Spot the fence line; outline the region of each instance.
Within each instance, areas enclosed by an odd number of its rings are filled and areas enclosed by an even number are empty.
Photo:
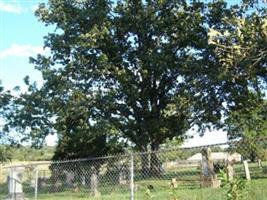
[[[134,155],[147,154],[165,152],[179,150],[186,150],[199,149],[211,147],[216,147],[227,146],[242,143],[242,140],[233,140],[235,141],[231,141],[220,143],[218,143],[203,145],[188,147],[182,147],[182,146],[164,149],[162,149],[154,151],[150,150],[145,152],[137,151],[129,153],[121,153],[113,155],[109,155],[98,157],[92,157],[75,159],[67,160],[46,161],[29,162],[31,163],[29,164],[21,164],[11,165],[13,164],[4,165],[2,162],[0,165],[2,168],[21,167],[29,165],[34,165],[32,166],[38,165],[55,164],[70,163],[86,161],[91,161],[107,159],[118,157],[128,157],[133,154]],[[267,141],[267,137],[259,137],[261,138],[257,138],[253,139],[253,142]]]
[[[63,196],[62,200],[87,198],[90,199],[138,199],[155,198],[152,196],[159,196],[159,199],[163,199],[170,194],[174,195],[178,195],[179,199],[183,199],[183,195],[187,193],[194,194],[197,196],[202,195],[204,199],[209,199],[203,189],[208,187],[212,194],[212,188],[216,188],[220,186],[220,181],[218,177],[220,170],[224,170],[231,179],[237,176],[261,182],[263,188],[267,186],[267,138],[259,138],[248,141],[238,141],[208,145],[162,149],[157,151],[139,152],[133,152],[124,154],[112,155],[94,158],[89,158],[61,161],[48,161],[35,163],[4,166],[0,167],[0,199],[5,199],[11,197],[11,199],[17,200],[14,196],[19,193],[29,199],[48,199],[59,198]],[[217,199],[222,199],[223,193],[214,194]],[[11,188],[12,184],[16,186]]]

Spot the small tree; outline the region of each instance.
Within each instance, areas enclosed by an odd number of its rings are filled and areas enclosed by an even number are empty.
[[[254,162],[258,159],[265,159],[265,154],[267,147],[267,107],[267,103],[265,100],[263,103],[258,105],[251,109],[244,111],[234,111],[226,121],[227,126],[226,130],[228,131],[228,138],[231,140],[237,140],[239,142],[233,143],[232,147],[235,151],[240,153],[244,159],[248,159]]]

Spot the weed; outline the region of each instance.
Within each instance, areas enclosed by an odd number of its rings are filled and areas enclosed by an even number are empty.
[[[246,200],[248,195],[247,195],[248,193],[245,180],[244,179],[239,177],[234,177],[231,181],[228,177],[225,171],[224,170],[220,170],[220,172],[218,176],[221,181],[221,187],[227,188],[227,194],[226,192],[227,198],[225,199],[230,200]]]

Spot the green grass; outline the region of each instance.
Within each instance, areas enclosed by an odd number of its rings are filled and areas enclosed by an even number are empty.
[[[151,190],[152,199],[157,200],[171,200],[174,196],[179,200],[226,200],[226,189],[222,188],[213,189],[211,188],[200,188],[200,168],[180,168],[175,170],[168,170],[159,177],[143,177],[137,170],[135,176],[135,200],[142,200],[151,199],[146,193],[148,184],[153,186],[153,190]],[[98,197],[93,197],[90,193],[89,187],[82,188],[78,191],[63,186],[57,189],[52,183],[48,185],[43,189],[38,191],[38,200],[113,200],[130,200],[130,194],[129,185],[122,185],[114,184],[116,181],[107,176],[100,177],[99,178],[99,192],[102,194]],[[267,166],[266,162],[263,168],[258,168],[255,163],[250,163],[250,170],[252,181],[247,183],[248,195],[248,200],[267,200]],[[30,187],[29,183],[24,183],[23,188],[27,198],[30,200],[34,200],[34,188]],[[0,185],[0,199],[5,199],[7,196],[7,183]],[[235,174],[242,177],[245,176],[242,164],[235,165]],[[170,182],[171,178],[176,178],[178,182],[178,187],[174,190],[170,190]]]
[[[156,184],[153,191],[150,193],[155,197],[152,199],[157,200],[170,200],[173,195],[179,200],[225,200],[226,198],[226,189],[220,188],[215,189],[209,188],[203,189],[205,188],[200,188],[182,189],[178,187],[178,188],[173,191],[169,188],[163,188]],[[267,200],[267,187],[267,179],[257,179],[259,180],[254,180],[247,184],[248,191],[248,200]],[[144,191],[142,192],[138,192],[136,196],[137,198],[135,199],[150,199],[145,196],[145,192]]]
[[[201,188],[195,184],[195,187],[185,187],[179,185],[177,189],[173,190],[170,189],[168,181],[160,180],[148,180],[146,181],[141,181],[137,182],[137,190],[135,193],[135,200],[142,200],[151,199],[146,193],[147,185],[152,185],[154,189],[151,191],[152,199],[157,200],[171,200],[171,197],[175,196],[179,200],[226,200],[226,190],[222,188],[213,189],[211,188]],[[79,191],[81,192],[68,191],[56,193],[44,193],[38,195],[38,200],[102,200],[129,200],[130,195],[128,188],[117,188],[113,187],[113,188],[105,188],[106,194],[102,192],[102,195],[98,197],[92,197],[88,191]],[[248,200],[267,200],[267,179],[257,179],[247,183],[248,193]],[[34,198],[33,192],[30,194],[26,195],[29,200],[33,200]],[[5,199],[6,195],[0,195],[0,199]]]

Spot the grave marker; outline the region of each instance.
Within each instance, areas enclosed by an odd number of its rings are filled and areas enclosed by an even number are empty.
[[[97,171],[94,166],[93,168],[92,166],[91,171],[92,169],[91,180],[91,192],[92,196],[96,197],[100,196],[100,193],[98,191],[98,178]]]
[[[26,200],[23,190],[22,183],[22,174],[24,169],[25,168],[21,167],[10,168],[10,173],[8,181],[8,189],[9,193],[7,198],[5,199],[8,200]]]
[[[249,168],[247,160],[244,160],[243,163],[245,174],[247,180],[251,180]]]
[[[235,174],[234,169],[234,168],[233,166],[236,161],[235,155],[233,154],[229,154],[227,158],[227,161],[226,168],[228,180],[232,181],[234,177],[234,172]]]
[[[211,155],[211,149],[209,148],[205,148],[201,150],[202,158],[202,166],[201,183],[202,187],[209,187],[216,188],[220,186],[220,182],[218,180],[216,175],[214,171],[214,166],[213,161]]]

